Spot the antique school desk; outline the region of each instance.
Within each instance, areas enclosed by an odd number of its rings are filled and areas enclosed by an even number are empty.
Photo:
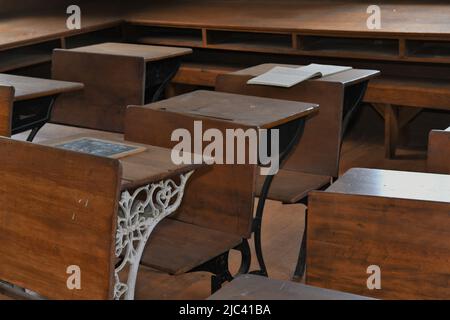
[[[254,77],[264,73],[276,66],[299,67],[298,65],[264,64],[234,72],[217,76],[216,90],[225,92],[297,101],[304,101],[320,105],[320,112],[309,121],[302,139],[285,162],[279,173],[274,179],[268,198],[287,204],[300,203],[307,204],[307,194],[313,190],[320,190],[328,186],[332,180],[338,177],[341,146],[347,127],[357,111],[365,94],[370,80],[379,75],[379,71],[373,70],[353,69],[323,78],[306,81],[290,88],[281,88],[272,86],[248,85],[247,81]],[[293,278],[302,278],[304,271],[306,248],[306,228],[305,230],[299,256],[299,260]],[[265,177],[259,176],[257,182],[257,195],[261,192]]]
[[[118,201],[117,228],[115,238],[115,255],[118,262],[114,271],[114,299],[134,299],[135,285],[141,257],[147,242],[153,230],[159,222],[176,211],[182,201],[186,184],[193,172],[203,165],[175,165],[171,160],[171,150],[154,146],[138,144],[129,141],[125,141],[128,144],[145,147],[145,151],[130,155],[119,159],[122,169],[120,180],[120,189],[121,195]],[[42,144],[53,146],[83,137],[95,138],[115,142],[124,143],[122,135],[111,133],[86,134],[80,134],[62,139],[42,142]],[[85,265],[86,271],[91,268]]]
[[[223,120],[232,124],[239,124],[258,129],[278,129],[280,134],[279,161],[281,167],[298,143],[302,136],[307,118],[314,115],[318,109],[317,104],[257,97],[211,91],[204,91],[200,90],[148,105],[145,107],[165,112],[183,114],[195,117],[199,120],[211,118]],[[256,252],[261,269],[259,273],[267,275],[261,247],[261,227],[264,208],[274,177],[273,175],[266,175],[259,197],[256,215],[253,222],[252,230],[255,234],[255,240]],[[170,135],[165,138],[170,142]]]
[[[53,106],[56,100],[61,94],[75,92],[79,91],[83,89],[83,84],[71,82],[42,79],[4,74],[0,74],[0,86],[9,86],[14,88],[14,101],[13,105],[11,130],[13,135],[30,130],[32,130],[27,140],[32,141],[40,129],[50,120]]]
[[[103,43],[72,49],[56,49],[53,54],[52,65],[52,78],[60,80],[83,82],[86,90],[78,94],[69,96],[58,101],[53,114],[52,121],[59,123],[115,132],[123,132],[125,110],[127,105],[141,105],[159,100],[164,92],[164,90],[178,70],[181,63],[181,58],[193,52],[188,48],[141,45],[121,43]]]
[[[325,191],[313,191],[310,195],[307,244],[308,250],[306,276],[306,283],[310,285],[385,299],[448,299],[450,295],[449,283],[450,279],[450,190],[450,175],[370,169],[354,168],[346,173]],[[380,273],[381,289],[370,290],[367,285],[368,278],[374,273],[373,269],[368,270],[370,266],[378,266]]]

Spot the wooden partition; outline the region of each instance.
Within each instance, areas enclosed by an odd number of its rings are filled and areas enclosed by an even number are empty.
[[[118,160],[92,156],[4,138],[0,138],[0,221],[0,280],[31,290],[48,299],[111,299],[113,295],[115,255],[114,251],[117,207],[119,193],[121,170]],[[79,267],[81,272],[81,290],[71,290],[66,286],[73,267]]]
[[[427,163],[429,172],[435,173],[450,174],[450,127],[445,130],[432,130],[429,135],[428,158]]]
[[[0,136],[9,137],[11,134],[12,119],[12,115],[14,96],[14,88],[7,86],[0,86]]]

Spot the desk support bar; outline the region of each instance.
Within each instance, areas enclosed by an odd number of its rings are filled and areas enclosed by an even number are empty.
[[[263,215],[265,204],[274,176],[275,175],[268,175],[265,180],[262,188],[258,203],[256,214],[253,223],[254,241],[256,254],[260,270],[252,271],[251,274],[256,274],[268,277],[266,266],[264,260],[261,243],[261,231]],[[303,134],[305,126],[305,119],[298,119],[297,122],[297,129],[295,133],[282,152],[281,150],[279,162],[281,168],[285,161],[291,153],[296,145],[297,145]]]

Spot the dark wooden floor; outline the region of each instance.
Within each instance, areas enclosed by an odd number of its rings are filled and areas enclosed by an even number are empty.
[[[404,144],[398,151],[398,159],[388,160],[384,158],[383,137],[383,121],[369,106],[364,106],[362,111],[345,138],[342,152],[341,173],[352,167],[363,167],[393,169],[411,171],[426,171],[426,140],[427,132],[432,128],[447,127],[450,123],[450,116],[430,113],[421,115],[405,130],[407,135],[403,137]],[[290,279],[293,273],[304,226],[304,205],[282,205],[277,202],[269,201],[265,213],[263,229],[263,248],[270,276],[277,279]],[[179,276],[170,276],[156,271],[141,273],[137,290],[137,299],[203,299],[209,296],[209,275],[205,273],[187,274]],[[57,136],[62,137],[79,131],[79,129],[70,128],[53,125],[47,125],[38,136],[38,140],[51,138]],[[234,253],[230,258],[231,270],[236,270],[239,264],[239,255]],[[21,135],[14,138],[22,139],[27,135]]]

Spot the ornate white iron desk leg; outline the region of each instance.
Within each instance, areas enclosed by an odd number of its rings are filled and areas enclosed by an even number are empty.
[[[155,227],[159,222],[176,211],[181,204],[186,184],[193,171],[180,175],[180,182],[178,186],[172,179],[165,180],[138,188],[131,195],[128,190],[123,192],[119,203],[118,220],[116,239],[116,249],[115,253],[117,258],[122,258],[120,264],[116,267],[115,276],[114,299],[118,300],[122,298],[126,300],[133,300],[134,298],[136,280],[140,262],[146,243]],[[126,284],[120,281],[119,274],[127,267],[128,271],[128,276]]]

